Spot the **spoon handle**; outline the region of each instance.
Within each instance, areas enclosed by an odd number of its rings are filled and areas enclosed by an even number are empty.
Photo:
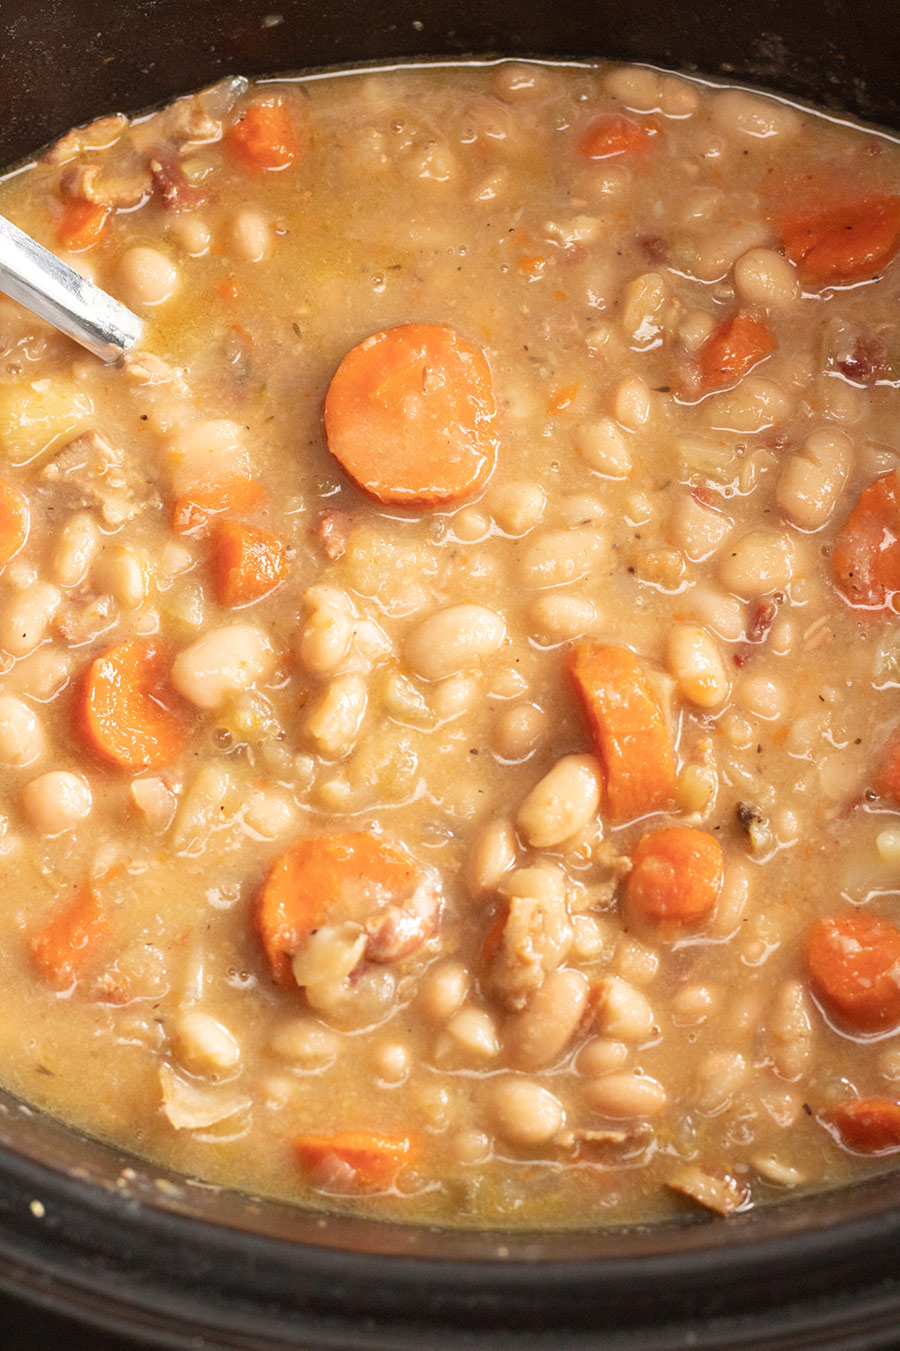
[[[113,362],[134,346],[140,337],[142,328],[141,319],[67,265],[4,217],[0,216],[0,290],[107,362]]]

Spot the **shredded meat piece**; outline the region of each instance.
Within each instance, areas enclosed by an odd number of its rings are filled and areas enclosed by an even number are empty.
[[[44,154],[43,162],[52,165],[64,165],[85,151],[108,148],[119,138],[128,125],[128,120],[122,113],[101,117],[84,127],[72,129],[61,138]]]
[[[502,934],[492,964],[491,976],[494,987],[509,1009],[518,1010],[524,1007],[531,993],[540,986],[548,973],[558,968],[565,958],[574,937],[568,909],[565,887],[560,873],[546,868],[531,868],[512,875],[519,878],[519,889],[527,888],[534,894],[519,894],[511,896]]]
[[[149,196],[152,185],[150,171],[146,165],[137,164],[128,172],[107,172],[99,164],[72,164],[65,169],[61,179],[60,188],[64,195],[85,200],[94,204],[118,208],[136,207]]]
[[[94,430],[81,434],[65,444],[50,463],[45,466],[41,475],[43,480],[65,488],[72,493],[72,505],[98,510],[104,523],[113,527],[122,525],[148,508],[159,504],[160,499],[156,489],[124,452],[114,448]]]
[[[844,359],[837,362],[838,369],[849,381],[865,386],[872,386],[889,376],[890,368],[887,349],[883,341],[875,335],[863,335],[858,337],[850,355]]]
[[[748,1207],[750,1199],[750,1188],[748,1182],[724,1171],[719,1173],[706,1170],[697,1165],[687,1165],[668,1179],[666,1185],[671,1189],[689,1198],[704,1207],[726,1216]]]
[[[180,99],[142,123],[138,123],[132,127],[132,141],[147,153],[158,151],[159,143],[164,140],[177,149],[190,144],[206,143],[219,140],[222,134],[222,122],[206,112],[198,96],[194,95]]]
[[[353,524],[353,519],[350,514],[339,509],[330,509],[321,513],[313,532],[319,551],[331,561],[341,558],[345,553]]]
[[[203,188],[188,182],[179,165],[170,158],[155,157],[150,160],[149,170],[152,177],[153,190],[166,210],[188,210],[193,209],[207,201],[208,195]]]
[[[737,804],[736,813],[738,824],[747,835],[751,854],[755,857],[761,857],[770,853],[774,845],[774,837],[768,819],[759,807],[754,804],[743,801]]]
[[[400,960],[414,952],[438,932],[441,907],[441,895],[434,879],[428,878],[416,889],[406,905],[390,905],[369,918],[363,926],[368,936],[365,951],[366,960],[384,964]]]
[[[738,646],[733,655],[733,663],[740,668],[752,657],[754,649],[766,641],[778,612],[779,605],[784,601],[782,593],[761,600],[757,605],[747,635],[747,642]]]

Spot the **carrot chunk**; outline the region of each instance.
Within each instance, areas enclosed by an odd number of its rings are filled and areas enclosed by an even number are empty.
[[[351,350],[338,367],[327,394],[324,417],[329,450],[356,486],[380,503],[414,509],[451,504],[469,496],[487,480],[496,457],[495,406],[490,369],[483,353],[448,326],[411,324],[376,333]]]
[[[282,171],[297,159],[298,149],[296,136],[288,111],[281,102],[271,103],[254,103],[247,107],[226,134],[225,144],[234,157],[246,167],[256,171]]]
[[[637,122],[623,115],[610,115],[597,118],[591,122],[582,136],[578,147],[580,155],[591,160],[599,160],[625,154],[642,154],[652,146],[655,135],[655,128]]]
[[[900,1026],[900,928],[890,922],[860,914],[827,917],[816,922],[809,931],[807,942],[807,961],[813,991],[828,1010],[860,1032],[871,1033]]]
[[[271,593],[287,577],[288,565],[285,547],[279,539],[258,529],[232,521],[217,523],[212,535],[212,557],[214,573],[214,591],[219,605],[236,608],[248,605]]]
[[[399,1170],[412,1154],[412,1141],[407,1137],[386,1137],[363,1131],[348,1131],[331,1136],[302,1135],[294,1139],[293,1148],[304,1170],[309,1173],[319,1172],[333,1159],[353,1169],[357,1185],[368,1190],[385,1190],[391,1186]]]
[[[632,856],[632,870],[628,877],[625,894],[626,905],[632,917],[650,921],[673,920],[689,924],[700,920],[712,910],[720,894],[724,879],[724,861],[721,846],[713,835],[696,829],[672,827],[663,829],[642,837]]]
[[[664,717],[646,676],[634,655],[628,649],[585,642],[575,645],[565,662],[607,775],[607,813],[612,821],[627,821],[667,807],[675,792],[674,752]]]
[[[885,797],[900,806],[900,727],[893,732],[888,742],[887,749],[874,776],[872,786],[874,790],[879,796]]]
[[[258,896],[255,915],[257,929],[275,978],[281,983],[296,988],[290,960],[303,949],[313,931],[323,924],[339,924],[351,920],[359,923],[390,901],[412,896],[423,881],[422,871],[405,849],[364,832],[314,837],[300,841],[276,860]]]
[[[28,943],[29,953],[34,967],[47,982],[59,990],[69,989],[78,979],[106,934],[106,920],[98,897],[92,886],[84,885],[75,897],[47,920],[31,936]]]
[[[66,201],[63,213],[56,226],[56,239],[59,244],[71,252],[81,252],[93,246],[102,236],[109,213],[109,207],[92,203],[79,198],[73,198]]]
[[[797,267],[801,280],[812,285],[826,285],[832,282],[848,281],[875,276],[900,250],[900,196],[872,196],[852,202],[837,202],[824,207],[795,208],[781,213],[777,221],[785,251]]]
[[[771,329],[763,318],[743,311],[738,312],[718,326],[703,345],[698,355],[697,367],[702,389],[713,390],[735,383],[772,352],[777,344]]]
[[[82,689],[80,710],[81,724],[89,746],[101,757],[119,767],[133,772],[167,766],[177,759],[187,733],[182,717],[168,702],[172,696],[167,684],[168,663],[164,649],[149,640],[136,640],[107,649],[90,663]]]
[[[22,493],[8,484],[0,483],[0,570],[23,548],[28,536],[30,527],[30,513],[28,501]]]
[[[894,1100],[873,1098],[865,1100],[847,1100],[822,1116],[822,1122],[845,1148],[858,1154],[886,1154],[900,1150],[900,1103]]]
[[[900,589],[900,470],[883,474],[865,488],[838,532],[831,554],[832,576],[839,592],[850,605],[874,609],[893,607],[893,598]]]

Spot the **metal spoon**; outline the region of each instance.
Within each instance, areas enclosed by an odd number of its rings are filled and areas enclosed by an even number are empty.
[[[0,290],[105,361],[111,363],[135,346],[141,336],[142,322],[136,315],[70,267],[5,218],[0,215]]]

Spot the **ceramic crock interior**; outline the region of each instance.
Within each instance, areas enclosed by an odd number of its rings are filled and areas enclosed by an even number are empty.
[[[642,1346],[669,1344],[646,1339],[646,1325],[661,1328],[702,1308],[704,1329],[695,1344],[712,1346],[717,1320],[775,1305],[784,1328],[797,1301],[850,1299],[855,1318],[890,1319],[900,1306],[890,1278],[900,1229],[900,1176],[724,1221],[706,1219],[653,1229],[541,1235],[450,1233],[327,1217],[208,1188],[157,1171],[80,1137],[6,1099],[0,1099],[0,1283],[98,1319],[127,1308],[124,1325],[159,1330],[161,1291],[173,1320],[229,1328],[227,1346],[278,1345],[277,1328],[312,1318],[321,1337],[337,1316],[403,1325],[412,1344],[417,1326],[462,1326],[644,1330]],[[482,0],[476,5],[443,0],[215,0],[0,0],[0,164],[14,162],[67,128],[111,109],[140,109],[235,71],[247,74],[424,57],[507,54],[583,58],[599,55],[635,60],[767,86],[891,125],[900,126],[900,90],[888,35],[895,21],[893,0],[862,0],[849,19],[845,0],[747,0],[710,9],[691,0],[621,0],[607,8],[593,0]],[[540,1282],[528,1275],[541,1262]]]

